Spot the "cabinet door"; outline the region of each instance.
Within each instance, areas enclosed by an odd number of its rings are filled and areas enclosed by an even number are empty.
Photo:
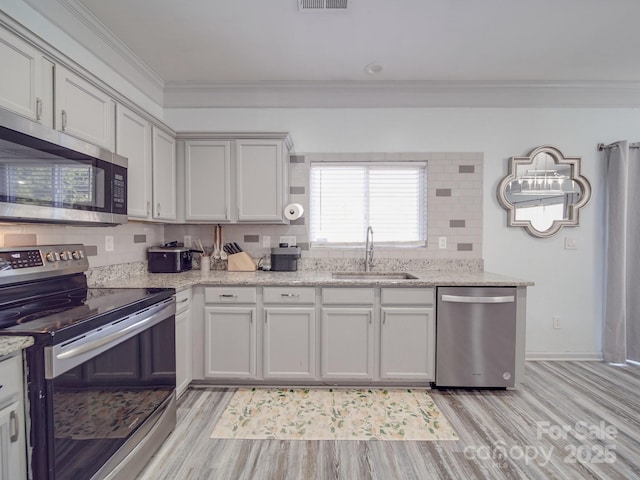
[[[256,378],[256,332],[256,307],[205,307],[205,378],[225,378],[248,379]]]
[[[270,140],[237,140],[236,145],[236,182],[237,220],[252,222],[276,222],[283,223],[284,173],[284,162],[282,141]]]
[[[175,144],[174,138],[154,126],[152,130],[153,142],[153,148],[152,152],[153,158],[153,218],[156,220],[176,220],[176,167]]]
[[[228,222],[230,218],[230,210],[231,196],[230,192],[231,180],[231,141],[193,141],[185,143],[185,215],[187,221],[213,221]]]
[[[151,137],[152,129],[151,124],[143,118],[122,105],[117,105],[116,132],[116,152],[128,159],[128,217],[146,220],[151,220],[152,184],[151,180],[152,168],[152,141]]]
[[[316,375],[315,361],[316,355],[316,335],[315,308],[311,307],[301,308],[288,307],[276,308],[269,307],[264,310],[265,319],[264,334],[264,379],[314,379]]]
[[[0,105],[14,112],[36,121],[40,120],[42,101],[40,89],[42,55],[36,48],[5,30],[0,29],[0,63],[3,72],[0,76]]]
[[[430,308],[381,308],[381,331],[380,368],[381,379],[433,381],[435,377],[435,331],[434,310]]]
[[[177,396],[180,396],[187,388],[192,379],[191,356],[192,337],[191,333],[190,308],[177,314],[175,318],[176,338],[176,384]]]
[[[26,434],[24,416],[22,356],[14,356],[0,362],[0,401],[0,461],[0,479],[26,479],[26,448],[25,444]]]
[[[321,322],[321,377],[325,379],[346,380],[371,380],[373,376],[373,308],[323,308]]]
[[[115,146],[114,138],[115,120],[115,102],[109,95],[76,74],[58,65],[56,69],[55,96],[56,112],[55,127],[64,132],[113,151]]]

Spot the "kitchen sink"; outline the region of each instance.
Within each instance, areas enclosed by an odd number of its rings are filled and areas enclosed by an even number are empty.
[[[405,272],[335,272],[331,276],[336,279],[359,280],[400,280],[417,279],[418,277]]]

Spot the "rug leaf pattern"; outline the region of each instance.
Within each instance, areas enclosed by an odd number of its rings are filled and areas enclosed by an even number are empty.
[[[425,389],[365,389],[343,388],[316,389],[304,388],[241,388],[236,392],[214,428],[211,438],[310,440],[457,440],[458,436],[439,410]]]

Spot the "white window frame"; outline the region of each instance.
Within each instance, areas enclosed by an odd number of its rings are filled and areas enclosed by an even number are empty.
[[[386,161],[312,161],[310,165],[309,198],[309,235],[311,248],[362,248],[365,242],[366,230],[369,225],[367,218],[369,212],[365,213],[365,221],[362,227],[362,233],[361,240],[350,242],[323,241],[316,238],[317,221],[319,213],[313,176],[314,168],[329,166],[330,167],[364,167],[368,169],[381,169],[418,168],[423,169],[419,187],[422,192],[417,194],[422,197],[417,200],[417,215],[418,221],[416,227],[418,231],[418,239],[409,241],[395,240],[385,241],[375,236],[376,228],[373,224],[375,246],[389,248],[415,248],[426,247],[427,243],[427,161]],[[370,205],[369,201],[365,201],[366,205]]]

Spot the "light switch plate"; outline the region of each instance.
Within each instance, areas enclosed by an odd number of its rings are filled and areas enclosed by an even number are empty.
[[[568,250],[577,250],[578,248],[578,242],[577,238],[567,237],[564,238],[565,242],[564,248]]]
[[[270,236],[264,235],[262,237],[262,247],[265,248],[270,248],[271,244],[271,241]]]
[[[109,235],[110,236],[105,236],[105,252],[113,252],[114,250],[114,237]]]
[[[189,235],[184,235],[184,239],[183,240],[185,249],[186,248],[191,248],[192,246],[192,237]]]
[[[438,245],[440,249],[446,249],[447,247],[447,237],[445,236],[440,236],[438,240]]]

